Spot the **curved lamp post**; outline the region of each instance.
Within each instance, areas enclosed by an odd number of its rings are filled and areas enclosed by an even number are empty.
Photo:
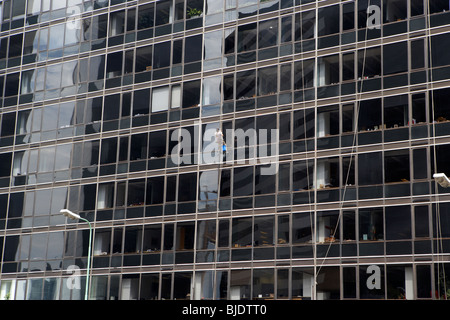
[[[85,300],[88,300],[90,273],[91,252],[92,236],[92,228],[91,224],[87,219],[83,218],[79,215],[67,209],[63,209],[59,212],[68,218],[72,220],[81,220],[87,222],[89,226],[89,238],[88,255],[87,268],[86,283],[85,296]]]
[[[445,173],[436,173],[432,175],[434,179],[442,188],[449,188],[450,186],[450,180]],[[444,292],[446,291],[445,286],[445,279],[444,282]],[[438,281],[438,291],[440,284],[438,279]],[[447,294],[445,294],[445,299],[447,299]],[[439,193],[437,190],[436,192],[438,195],[439,197]],[[439,244],[438,246],[438,254],[439,252]],[[439,226],[440,224],[440,217],[439,219]],[[442,236],[440,238],[442,241]],[[439,265],[439,261],[438,259],[438,263]],[[439,206],[438,209],[439,211]]]

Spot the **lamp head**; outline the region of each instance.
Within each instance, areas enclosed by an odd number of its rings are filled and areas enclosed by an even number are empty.
[[[68,218],[74,220],[80,219],[81,217],[77,214],[76,214],[71,211],[67,209],[64,209],[60,210],[60,213],[67,217]]]
[[[443,173],[437,173],[433,175],[433,177],[440,186],[444,188],[450,187],[450,179]]]

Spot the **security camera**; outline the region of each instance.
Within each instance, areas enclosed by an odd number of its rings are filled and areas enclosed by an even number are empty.
[[[433,175],[433,177],[440,186],[444,188],[450,187],[450,179],[445,175],[447,174],[441,173],[437,173]]]

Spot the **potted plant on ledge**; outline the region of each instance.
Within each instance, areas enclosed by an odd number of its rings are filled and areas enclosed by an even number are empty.
[[[187,17],[189,18],[193,18],[200,17],[202,15],[202,11],[196,8],[189,8],[187,11]]]

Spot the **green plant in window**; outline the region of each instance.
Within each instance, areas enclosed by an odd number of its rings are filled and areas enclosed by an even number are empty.
[[[201,15],[202,13],[202,11],[196,8],[190,8],[187,10],[187,14],[188,18],[196,17]]]
[[[9,291],[8,293],[6,293],[4,298],[6,299],[4,300],[10,300],[11,295]]]

